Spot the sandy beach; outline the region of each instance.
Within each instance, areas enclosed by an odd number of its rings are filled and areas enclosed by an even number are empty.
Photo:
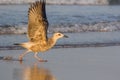
[[[120,75],[120,46],[113,46],[109,47],[98,47],[80,48],[67,48],[53,49],[47,52],[44,53],[46,54],[39,54],[41,57],[48,60],[48,62],[42,63],[44,62],[39,62],[33,57],[33,53],[31,53],[27,55],[24,57],[24,61],[21,63],[18,61],[15,60],[19,57],[18,56],[25,50],[1,50],[0,52],[0,56],[12,56],[14,60],[0,60],[0,80],[34,80],[41,79],[45,80],[44,77],[48,77],[49,79],[50,80],[119,80],[120,78],[119,73]],[[52,76],[50,77],[46,76],[48,75]],[[45,73],[44,76],[43,78],[43,73]]]

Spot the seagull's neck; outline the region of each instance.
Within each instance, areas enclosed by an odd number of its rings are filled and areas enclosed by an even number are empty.
[[[48,39],[48,45],[52,47],[56,44],[57,40],[56,38],[52,37]]]

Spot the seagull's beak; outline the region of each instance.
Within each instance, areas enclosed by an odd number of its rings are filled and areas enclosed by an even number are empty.
[[[66,35],[64,35],[64,38],[70,38]]]

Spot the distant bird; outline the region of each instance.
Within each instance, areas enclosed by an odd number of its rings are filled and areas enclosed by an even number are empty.
[[[43,52],[48,50],[53,47],[56,43],[56,41],[60,38],[67,37],[65,38],[69,37],[63,34],[58,32],[59,33],[54,33],[52,37],[48,38],[47,36],[48,22],[46,15],[46,7],[45,9],[46,2],[45,0],[42,0],[38,1],[34,2],[36,3],[31,4],[31,5],[28,12],[28,34],[29,42],[28,42],[17,44],[14,45],[19,45],[27,49],[28,50],[19,56],[19,60],[21,60],[22,62],[23,57],[29,52],[33,52],[35,53],[34,56],[36,59],[42,62],[46,61],[48,60],[44,60],[39,57],[38,56],[38,52]]]

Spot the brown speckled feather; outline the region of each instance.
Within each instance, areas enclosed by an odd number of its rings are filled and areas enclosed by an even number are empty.
[[[33,3],[29,9],[28,14],[28,36],[31,42],[39,42],[46,43],[47,39],[47,33],[48,23],[46,15],[45,4],[45,0],[41,0],[39,1],[35,2],[37,3]]]

